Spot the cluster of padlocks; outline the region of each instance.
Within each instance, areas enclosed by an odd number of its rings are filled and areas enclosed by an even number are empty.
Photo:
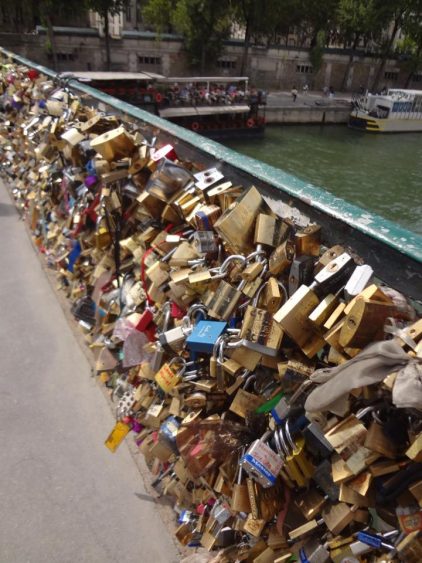
[[[343,243],[328,249],[322,245],[324,225],[298,226],[294,218],[275,214],[255,187],[235,185],[216,168],[207,168],[186,160],[145,125],[124,122],[120,117],[95,110],[69,90],[24,67],[5,65],[2,72],[1,164],[3,176],[28,221],[35,240],[71,301],[72,310],[97,358],[97,373],[115,403],[116,423],[105,444],[113,453],[126,436],[134,440],[151,468],[156,491],[173,499],[178,521],[177,539],[184,545],[219,551],[219,561],[339,563],[399,561],[422,562],[422,322],[406,297],[374,280],[374,271]]]

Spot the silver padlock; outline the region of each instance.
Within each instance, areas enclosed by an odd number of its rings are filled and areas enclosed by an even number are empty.
[[[187,336],[192,332],[193,327],[189,317],[185,316],[182,320],[182,324],[174,328],[159,334],[158,339],[160,344],[164,350],[168,350],[170,352],[177,352],[182,349]]]
[[[215,235],[213,231],[196,231],[193,236],[193,243],[195,248],[199,254],[208,254],[217,252],[218,249]]]
[[[345,300],[349,301],[355,297],[365,289],[369,285],[372,283],[374,272],[372,268],[368,265],[364,264],[356,267],[345,286],[344,291]]]
[[[262,438],[253,442],[249,447],[242,459],[241,463],[244,470],[255,480],[265,488],[268,488],[274,485],[283,466],[283,461],[281,457],[275,453],[265,441],[270,437],[271,432],[266,432]]]
[[[310,287],[320,298],[330,293],[335,293],[344,286],[351,273],[355,268],[355,263],[351,256],[347,253],[344,253],[329,262],[315,277],[313,282]]]

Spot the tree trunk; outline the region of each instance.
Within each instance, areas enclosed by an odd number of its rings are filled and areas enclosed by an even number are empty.
[[[356,49],[359,40],[359,36],[356,36],[354,41],[351,47],[352,51],[349,57],[348,63],[344,74],[341,86],[341,90],[344,91],[347,89],[347,83],[349,78],[350,72],[352,68],[354,60],[354,53]]]
[[[102,15],[104,19],[104,31],[105,37],[106,59],[106,70],[109,71],[111,70],[111,58],[110,45],[109,26],[109,22],[108,18],[109,14],[108,10],[105,10]]]
[[[246,19],[246,24],[244,44],[240,73],[241,76],[244,76],[246,74],[248,61],[248,54],[251,35],[251,24],[250,19]]]
[[[409,87],[411,81],[421,62],[420,57],[421,57],[422,45],[419,45],[417,50],[413,57],[411,69],[407,77],[406,82],[404,87],[407,88]]]
[[[406,80],[404,88],[406,89],[409,88],[410,83],[412,79],[414,73],[413,69],[408,75]]]
[[[385,68],[387,60],[391,53],[391,49],[398,31],[400,25],[402,14],[395,19],[393,30],[385,49],[373,84],[372,90],[375,92],[379,89],[379,83],[381,79],[384,75]]]
[[[204,43],[203,42],[201,49],[200,72],[203,77],[205,74],[206,53],[206,51]]]
[[[58,69],[57,52],[55,36],[51,18],[49,14],[45,15],[45,19],[47,26],[47,35],[51,48],[53,63],[53,68],[56,72]]]

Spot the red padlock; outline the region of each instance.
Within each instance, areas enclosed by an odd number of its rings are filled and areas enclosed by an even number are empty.
[[[146,330],[152,322],[153,320],[153,314],[151,310],[147,308],[146,308],[144,312],[142,314],[135,328],[137,330],[140,332],[146,332]]]

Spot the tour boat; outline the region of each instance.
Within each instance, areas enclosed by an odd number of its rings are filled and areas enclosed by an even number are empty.
[[[157,79],[157,100],[158,114],[162,117],[208,137],[216,139],[250,136],[262,136],[265,128],[265,111],[266,97],[264,92],[248,87],[249,77],[170,77],[163,79]]]
[[[372,132],[413,132],[422,131],[422,90],[390,89],[384,94],[376,94],[372,95],[368,93],[352,100],[353,108],[349,118],[349,127],[356,129]]]
[[[60,77],[64,79],[76,78],[108,94],[205,136],[216,139],[243,137],[248,136],[259,137],[264,134],[266,96],[263,91],[249,88],[249,77],[169,77],[149,72],[101,72],[75,71],[70,73],[61,73]]]

